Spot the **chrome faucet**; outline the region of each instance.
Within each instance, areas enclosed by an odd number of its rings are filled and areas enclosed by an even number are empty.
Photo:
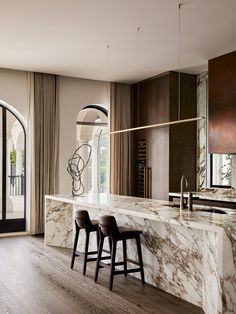
[[[192,192],[188,192],[188,211],[192,211],[193,209],[193,196]]]
[[[180,183],[180,209],[184,209],[184,194],[183,196],[184,183],[185,181],[185,185],[186,189],[188,186],[188,182],[186,177],[184,176],[186,175],[182,175]]]

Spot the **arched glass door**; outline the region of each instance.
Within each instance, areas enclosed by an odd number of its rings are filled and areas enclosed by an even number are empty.
[[[25,219],[26,197],[25,198],[26,190],[26,171],[25,162],[26,158],[25,147],[25,130],[20,120],[9,110],[0,104],[0,233],[9,232],[25,231]]]

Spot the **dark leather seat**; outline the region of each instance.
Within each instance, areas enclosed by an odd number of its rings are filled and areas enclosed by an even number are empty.
[[[103,267],[110,267],[110,279],[109,288],[111,291],[113,284],[113,279],[114,275],[123,274],[127,276],[128,273],[136,272],[140,272],[141,276],[142,284],[145,284],[142,256],[140,238],[142,231],[130,229],[125,227],[118,227],[114,216],[106,215],[100,218],[99,222],[100,234],[100,238],[98,254],[95,275],[95,282],[97,282],[98,277],[99,269]],[[129,260],[128,261],[132,263],[140,266],[137,268],[127,269],[127,257],[126,240],[135,238],[136,242],[139,261],[137,262]],[[103,247],[104,240],[105,236],[109,238],[111,247],[111,264],[105,264],[101,262]],[[123,246],[123,262],[115,262],[117,242],[122,240]],[[116,270],[114,266],[120,266],[120,264],[124,266],[123,270]]]
[[[118,227],[118,229],[120,233],[120,237],[125,239],[131,239],[136,238],[136,237],[141,235],[142,233],[142,231],[138,230],[127,229],[126,227]]]

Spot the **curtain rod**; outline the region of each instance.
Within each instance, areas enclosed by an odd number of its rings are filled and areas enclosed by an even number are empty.
[[[142,127],[137,127],[126,129],[115,131],[105,133],[101,134],[101,136],[105,135],[109,135],[121,133],[133,131],[138,130],[153,128],[157,127],[158,128],[167,126],[172,125],[184,123],[198,121],[206,118],[204,117],[195,117],[197,118],[192,118],[180,120],[173,121],[162,123],[155,124],[151,125],[141,126]]]

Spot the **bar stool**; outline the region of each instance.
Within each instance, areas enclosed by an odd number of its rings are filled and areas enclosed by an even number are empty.
[[[127,229],[123,227],[118,227],[114,216],[110,216],[106,215],[101,217],[99,221],[100,233],[100,238],[99,247],[96,266],[95,275],[95,282],[97,282],[99,270],[101,268],[106,267],[110,268],[110,276],[109,289],[112,290],[113,283],[113,279],[114,275],[123,274],[127,277],[127,273],[140,272],[142,284],[145,284],[142,255],[140,240],[140,236],[142,233],[142,231],[134,230]],[[126,245],[126,240],[135,238],[136,242],[139,262],[138,263],[134,261],[127,258]],[[111,264],[106,264],[101,262],[102,254],[104,239],[107,236],[110,240],[112,248],[111,259]],[[118,241],[122,241],[123,247],[123,262],[115,262],[117,243]],[[140,266],[137,268],[127,269],[127,261]],[[120,264],[124,266],[123,270],[116,270],[114,266],[120,266]]]
[[[98,248],[99,238],[99,232],[98,221],[94,220],[91,221],[88,212],[85,210],[77,210],[75,214],[75,220],[76,232],[74,241],[72,257],[71,264],[71,270],[72,268],[73,270],[75,257],[79,256],[84,255],[83,268],[83,275],[87,274],[86,273],[86,270],[87,262],[96,261],[98,257],[88,257],[89,255],[93,255],[98,253],[98,251],[88,251],[90,234],[92,232],[96,232],[97,242],[97,246]],[[86,236],[84,252],[81,252],[77,251],[77,246],[79,237],[79,233],[81,229],[85,229]]]

